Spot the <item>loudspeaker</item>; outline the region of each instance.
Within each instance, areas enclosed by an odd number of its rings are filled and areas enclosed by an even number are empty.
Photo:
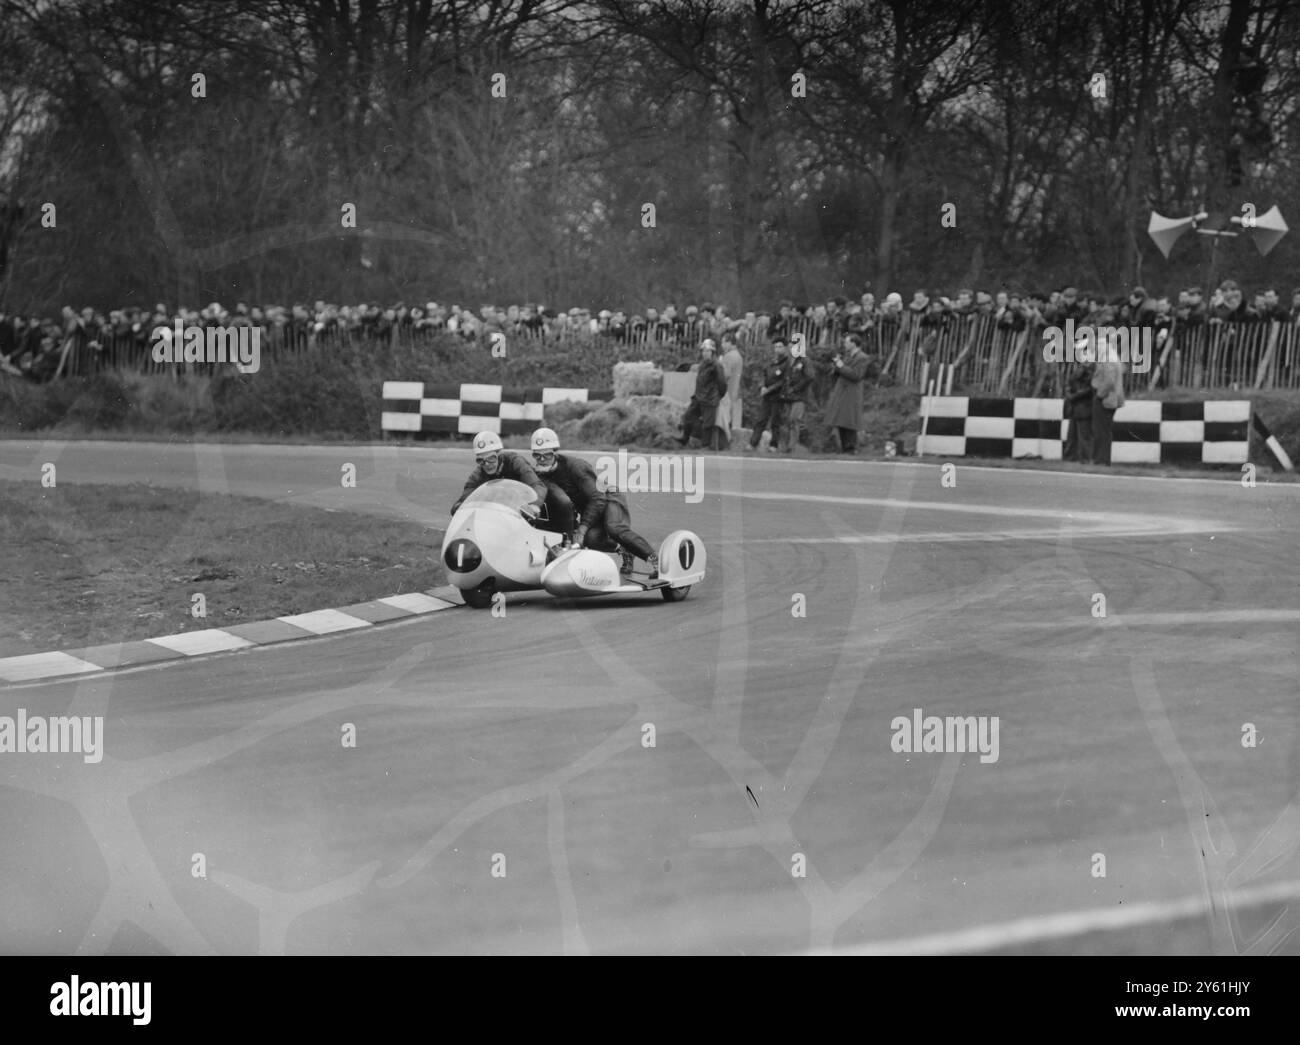
[[[1251,236],[1261,256],[1266,256],[1287,232],[1288,227],[1278,207],[1274,205],[1269,211],[1257,217]]]
[[[1168,218],[1153,211],[1149,220],[1148,232],[1162,254],[1168,259],[1172,248],[1178,239],[1193,227],[1194,221],[1193,217],[1181,218]]]

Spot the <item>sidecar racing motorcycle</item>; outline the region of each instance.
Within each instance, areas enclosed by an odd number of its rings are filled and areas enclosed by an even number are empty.
[[[591,548],[561,548],[562,535],[535,526],[522,515],[521,507],[534,501],[536,494],[527,486],[510,478],[488,481],[471,493],[453,516],[445,534],[441,554],[450,584],[459,589],[467,605],[476,608],[488,607],[497,593],[540,590],[565,598],[658,591],[667,602],[681,601],[705,577],[706,555],[702,540],[690,530],[675,530],[659,545],[659,578],[621,573],[617,548],[611,545],[608,552]]]

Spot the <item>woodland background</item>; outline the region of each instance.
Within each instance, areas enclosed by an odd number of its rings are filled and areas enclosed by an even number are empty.
[[[1004,0],[652,0],[487,0],[208,0],[204,2],[0,0],[0,304],[25,313],[78,306],[378,300],[627,308],[710,298],[736,311],[841,294],[970,286],[1048,288],[1067,281],[1110,294],[1139,282],[1156,291],[1231,275],[1248,287],[1275,284],[1285,301],[1300,282],[1300,236],[1290,235],[1264,260],[1244,238],[1222,242],[1212,262],[1208,237],[1186,236],[1166,262],[1145,235],[1148,214],[1239,213],[1243,201],[1300,223],[1300,170],[1297,166],[1300,4],[1259,0]],[[340,228],[342,204],[357,205],[357,231]],[[41,227],[43,203],[57,204],[57,227]],[[656,204],[656,228],[640,225],[645,202]],[[956,228],[939,221],[947,203],[956,205]],[[494,74],[505,74],[505,98],[491,94]],[[194,74],[205,77],[205,97],[194,97]]]

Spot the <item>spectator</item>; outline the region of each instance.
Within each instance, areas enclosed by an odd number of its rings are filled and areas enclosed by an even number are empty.
[[[1144,287],[1139,286],[1133,288],[1127,299],[1119,308],[1118,317],[1120,325],[1130,327],[1146,327],[1151,326],[1154,315],[1154,307]]]
[[[774,339],[780,338],[790,343],[794,331],[793,326],[793,303],[789,300],[782,300],[779,306],[778,313],[769,326],[769,336]]]
[[[1069,365],[1065,393],[1064,413],[1069,422],[1067,437],[1063,452],[1064,460],[1082,463],[1092,463],[1094,450],[1092,425],[1094,392],[1092,385],[1093,364],[1086,361],[1077,361]]]
[[[1256,310],[1259,314],[1262,321],[1285,321],[1287,314],[1285,308],[1281,305],[1276,288],[1268,287],[1257,296]]]
[[[1179,293],[1179,306],[1175,311],[1175,318],[1179,324],[1191,328],[1205,325],[1207,318],[1207,311],[1202,298],[1202,292],[1200,287],[1192,286]]]
[[[720,337],[731,329],[733,321],[730,316],[726,307],[722,305],[716,307],[714,326],[714,337]]]
[[[804,424],[807,393],[812,384],[812,378],[808,369],[808,361],[805,353],[798,353],[791,358],[780,398],[783,404],[783,430],[780,442],[780,452],[790,453],[803,447]]]
[[[719,361],[725,375],[727,388],[724,406],[725,412],[720,414],[730,440],[730,432],[742,427],[742,406],[741,381],[743,369],[743,358],[734,335],[728,334],[723,337],[723,353]]]
[[[715,358],[715,343],[710,339],[705,339],[700,346],[701,360],[697,368],[695,390],[682,421],[682,435],[678,440],[680,444],[687,445],[696,440],[712,449],[718,449],[718,430],[715,425],[718,405],[725,394],[727,388],[725,372]]]
[[[885,297],[880,313],[881,327],[889,326],[892,330],[897,330],[902,321],[904,308],[901,296],[897,293],[890,293]]]
[[[863,413],[863,382],[868,373],[869,359],[862,350],[860,335],[846,333],[842,338],[843,351],[847,356],[837,351],[832,359],[833,378],[825,414],[825,422],[831,429],[839,453],[856,454]]]
[[[864,313],[862,306],[858,301],[847,303],[843,324],[844,332],[860,333],[871,328],[872,324],[871,318]]]
[[[999,328],[1006,331],[1017,333],[1026,329],[1029,310],[1023,301],[1019,293],[1008,294],[1007,306],[1001,311],[997,321]]]
[[[827,301],[824,306],[827,343],[836,343],[839,337],[845,330],[846,311],[847,301],[842,297],[836,297]]]
[[[543,333],[543,319],[536,304],[526,303],[521,313],[520,323],[526,333],[536,337],[541,337]]]
[[[925,313],[921,316],[920,323],[923,330],[939,334],[949,326],[952,321],[952,316],[949,310],[948,299],[937,294],[929,299],[929,305]]]
[[[754,425],[748,448],[751,452],[759,447],[764,431],[770,432],[769,452],[776,453],[783,437],[783,420],[787,407],[785,396],[790,360],[786,342],[778,337],[773,343],[774,358],[764,370],[760,389],[761,413]]]
[[[698,320],[700,328],[700,332],[705,339],[714,340],[717,335],[717,319],[715,306],[709,301],[702,304]]]
[[[1077,325],[1083,322],[1088,312],[1088,306],[1079,299],[1078,288],[1072,285],[1067,285],[1061,289],[1058,301],[1043,315],[1049,324],[1065,329],[1067,323],[1071,320]]]
[[[828,346],[834,343],[830,339],[830,331],[826,321],[826,309],[824,305],[817,305],[812,307],[805,328],[809,335],[809,341],[818,346]]]
[[[905,329],[910,330],[917,328],[930,309],[931,297],[922,289],[914,291],[914,296],[907,308]]]
[[[1235,281],[1225,280],[1220,284],[1210,305],[1208,321],[1210,325],[1220,325],[1224,323],[1252,322],[1258,319],[1257,314],[1246,304],[1241,289]]]
[[[757,314],[753,311],[747,311],[742,319],[736,323],[735,336],[739,343],[746,345],[752,344],[756,338],[757,322]]]
[[[676,341],[678,330],[677,318],[675,305],[670,302],[665,307],[658,319],[656,326],[656,336],[658,340],[671,343]]]
[[[1096,364],[1090,382],[1094,392],[1092,416],[1093,438],[1093,459],[1095,463],[1109,465],[1111,461],[1113,418],[1116,411],[1125,404],[1123,381],[1125,366],[1123,362],[1102,358]]]
[[[695,343],[700,337],[699,307],[694,304],[688,304],[685,310],[682,335],[686,343]]]

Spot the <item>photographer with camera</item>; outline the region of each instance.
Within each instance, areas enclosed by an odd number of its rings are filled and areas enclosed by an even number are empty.
[[[826,406],[824,420],[834,436],[838,453],[856,454],[863,415],[863,381],[867,378],[871,361],[862,349],[860,335],[850,333],[841,336],[842,351],[836,351],[831,359],[832,383]]]

